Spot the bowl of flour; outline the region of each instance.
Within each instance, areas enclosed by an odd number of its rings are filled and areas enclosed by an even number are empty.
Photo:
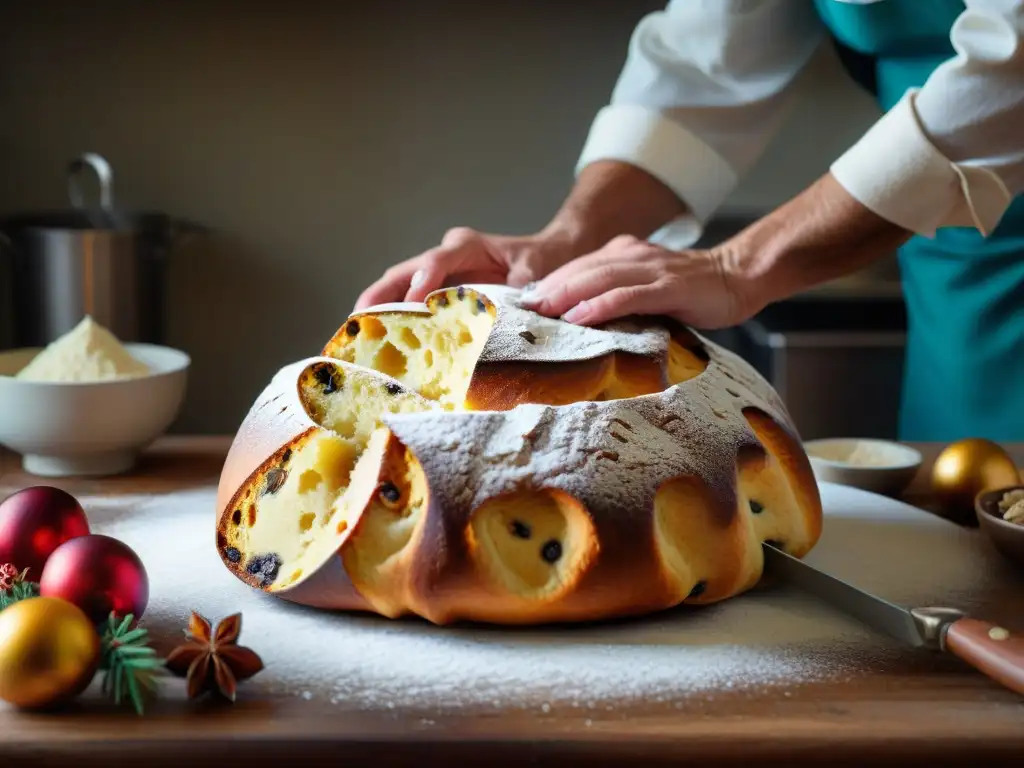
[[[158,345],[122,343],[109,331],[87,315],[71,330],[42,349],[19,349],[0,353],[0,443],[21,455],[23,468],[31,474],[50,477],[116,475],[134,467],[139,453],[170,427],[180,411],[186,391],[190,357],[182,351]]]

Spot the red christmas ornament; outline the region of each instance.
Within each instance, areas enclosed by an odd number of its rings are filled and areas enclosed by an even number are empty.
[[[37,581],[40,577],[47,559],[55,549],[68,540],[89,534],[89,528],[85,512],[75,497],[60,489],[47,486],[32,486],[24,489],[6,498],[0,505],[0,563],[11,563],[20,570],[28,569],[26,580]]]
[[[137,621],[147,607],[149,592],[148,577],[140,559],[132,549],[117,539],[99,534],[91,534],[66,541],[52,553],[44,568],[40,582],[41,596],[59,597],[77,605],[97,624],[106,621],[112,611],[120,618],[132,613]]]

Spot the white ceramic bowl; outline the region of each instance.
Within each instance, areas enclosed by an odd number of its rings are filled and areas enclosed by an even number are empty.
[[[803,442],[815,475],[819,482],[827,482],[851,486],[884,495],[895,496],[905,490],[918,472],[922,462],[922,456],[919,451],[903,444],[885,440],[862,438],[829,438]]]
[[[148,365],[153,373],[137,378],[100,382],[32,382],[13,378],[41,349],[21,349],[0,353],[0,443],[21,455],[24,471],[41,476],[103,476],[123,473],[134,466],[140,451],[165,432],[176,418],[184,401],[190,358],[185,352],[162,346],[129,343],[123,346],[135,357]]]

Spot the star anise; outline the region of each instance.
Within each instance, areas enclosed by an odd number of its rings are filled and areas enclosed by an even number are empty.
[[[174,649],[167,657],[166,664],[171,672],[181,677],[185,677],[188,697],[195,698],[203,693],[216,691],[231,701],[235,700],[237,683],[252,677],[264,668],[263,662],[253,650],[237,645],[241,627],[241,614],[237,613],[222,619],[212,631],[210,621],[193,611],[186,632],[187,642]]]

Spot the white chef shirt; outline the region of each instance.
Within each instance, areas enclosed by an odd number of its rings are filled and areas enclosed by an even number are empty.
[[[665,228],[657,239],[672,248],[689,246],[774,137],[797,93],[801,74],[814,53],[828,38],[828,32],[810,0],[671,0],[665,9],[642,18],[631,38],[627,58],[608,105],[596,115],[576,169],[598,160],[613,159],[639,166],[666,184],[688,205],[688,213]],[[1024,191],[1024,0],[967,0],[949,35],[957,54],[936,69],[921,88],[911,90],[829,167],[840,184],[856,199],[882,217],[916,233],[931,237],[939,226],[969,226],[987,234],[995,227],[1014,196]],[[886,0],[833,0],[839,2],[873,2]]]

